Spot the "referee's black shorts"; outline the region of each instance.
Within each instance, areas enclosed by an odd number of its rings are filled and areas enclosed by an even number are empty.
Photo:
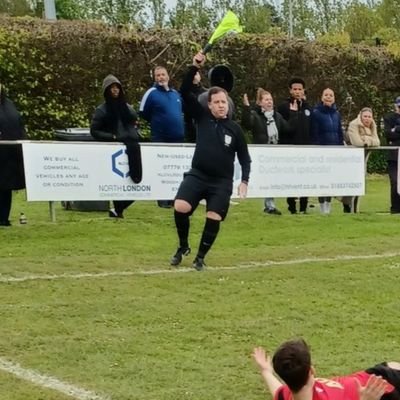
[[[381,398],[383,400],[400,400],[400,370],[391,368],[388,366],[386,362],[381,362],[383,363],[378,364],[373,367],[366,370],[366,372],[370,374],[374,374],[383,378],[395,388],[393,392],[384,394]]]
[[[225,179],[206,179],[190,173],[184,173],[184,179],[179,188],[175,199],[186,200],[192,207],[192,213],[196,208],[201,200],[205,199],[207,204],[206,207],[207,212],[209,211],[214,212],[221,216],[222,220],[224,220],[228,212],[232,190],[232,182]]]

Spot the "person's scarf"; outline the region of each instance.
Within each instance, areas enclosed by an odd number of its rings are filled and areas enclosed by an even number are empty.
[[[275,121],[273,117],[274,113],[273,109],[272,111],[263,111],[266,120],[268,139],[268,144],[278,144],[279,136]]]

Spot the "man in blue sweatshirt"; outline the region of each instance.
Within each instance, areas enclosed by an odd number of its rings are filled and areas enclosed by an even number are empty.
[[[178,92],[169,86],[169,76],[165,67],[157,66],[154,70],[154,84],[151,88],[147,90],[142,99],[140,106],[140,116],[150,123],[151,137],[151,142],[176,143],[180,143],[184,141],[184,125],[182,109],[182,103],[181,98]],[[172,208],[173,204],[173,200],[159,200],[158,205],[163,208]]]

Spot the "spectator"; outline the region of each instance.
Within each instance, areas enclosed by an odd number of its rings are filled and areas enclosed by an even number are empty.
[[[185,132],[185,141],[189,143],[196,143],[196,127],[194,119],[187,109],[183,101],[184,122]],[[199,70],[194,77],[191,88],[191,91],[196,98],[207,90],[204,87],[201,83],[201,75]]]
[[[333,89],[327,88],[322,91],[321,103],[320,103],[313,109],[311,119],[311,127],[312,143],[318,145],[343,145],[343,134],[340,114],[337,110],[335,103],[335,95]],[[331,197],[319,197],[320,210],[322,214],[330,214],[331,210]]]
[[[347,376],[342,376],[329,379],[315,378],[315,370],[312,364],[310,351],[303,339],[286,341],[280,346],[271,359],[260,346],[253,351],[253,358],[259,368],[264,381],[274,400],[395,400],[399,400],[400,378],[400,364],[396,362],[381,363],[364,371],[360,371]],[[278,377],[285,383],[283,385]]]
[[[290,95],[289,99],[280,105],[277,110],[283,117],[286,121],[293,120],[293,124],[291,124],[289,133],[285,144],[302,145],[311,145],[310,126],[311,106],[306,102],[305,87],[305,83],[303,79],[299,78],[292,78],[289,82],[289,91]],[[299,212],[305,214],[307,211],[308,201],[308,197],[301,197],[299,200]],[[293,214],[297,214],[296,198],[287,198],[288,210]]]
[[[229,93],[233,89],[234,79],[233,74],[227,66],[223,65],[217,65],[209,70],[208,77],[211,87],[216,86],[221,87]],[[208,90],[201,83],[201,75],[199,70],[193,80],[191,90],[193,94],[203,106],[208,111]],[[194,119],[183,102],[183,106],[185,127],[185,141],[191,143],[196,143],[196,127]],[[232,119],[234,114],[235,107],[232,99],[228,97],[229,110],[228,113],[228,118]]]
[[[357,118],[350,122],[347,132],[346,143],[354,146],[367,148],[380,146],[380,140],[377,133],[377,127],[373,117],[373,113],[371,108],[365,107],[360,112]],[[343,210],[346,214],[352,211],[356,213],[359,206],[359,200],[358,196],[353,197],[351,196],[342,196]],[[371,154],[369,150],[365,150],[365,166],[367,166],[368,159]]]
[[[234,77],[230,69],[225,65],[220,64],[211,68],[208,73],[208,79],[212,88],[216,86],[225,89],[228,94],[228,119],[234,119],[235,110],[235,106],[233,101],[229,94],[232,90],[234,86]],[[208,105],[208,90],[207,90],[198,96],[198,101],[205,109],[207,111],[209,110]]]
[[[93,116],[90,129],[91,135],[98,141],[123,142],[127,147],[130,175],[132,180],[136,183],[141,182],[142,172],[140,149],[138,142],[139,137],[136,125],[137,123],[137,115],[131,106],[127,104],[121,83],[114,75],[108,75],[103,82],[102,89],[105,101],[104,103],[97,107]],[[114,207],[108,211],[111,218],[123,218],[123,212],[135,201],[131,200],[125,200],[121,201],[113,201]]]
[[[22,152],[22,145],[0,145],[0,226],[12,226],[9,219],[12,203],[12,190],[17,190],[25,188],[25,181]],[[24,125],[21,116],[13,102],[7,97],[4,90],[4,86],[0,84],[0,140],[14,141],[26,139],[26,135]]]
[[[380,146],[380,140],[377,133],[377,127],[375,122],[373,118],[373,113],[371,108],[365,107],[360,112],[357,118],[350,122],[347,133],[348,141],[351,145],[359,147],[375,147]]]
[[[396,214],[400,213],[400,198],[398,190],[398,149],[388,151],[388,171],[390,180],[391,200],[391,206],[390,211],[392,214]],[[400,146],[400,96],[396,98],[394,106],[394,112],[390,113],[384,117],[384,130],[388,145],[391,146]]]
[[[157,65],[154,70],[154,83],[153,87],[147,90],[142,99],[140,106],[140,116],[150,123],[151,137],[151,142],[176,143],[182,143],[184,140],[184,126],[182,112],[182,106],[181,97],[178,92],[169,86],[169,75],[166,68]],[[173,204],[173,200],[158,200],[159,207],[164,208],[172,208]]]
[[[288,124],[286,121],[278,112],[274,111],[274,103],[271,93],[261,88],[260,87],[257,91],[256,107],[251,108],[247,94],[244,94],[243,101],[242,123],[244,127],[250,130],[253,138],[253,143],[258,144],[269,144],[276,145],[284,142],[284,135],[286,135],[288,131]],[[273,198],[264,198],[264,212],[273,215],[281,215],[281,212],[277,209]]]
[[[191,168],[185,175],[175,199],[175,221],[179,242],[179,246],[170,263],[174,266],[178,266],[184,256],[190,253],[188,240],[191,216],[202,199],[206,199],[206,220],[197,254],[192,265],[198,271],[203,270],[205,265],[204,259],[214,242],[218,234],[221,221],[225,219],[229,208],[229,203],[232,192],[234,165],[236,154],[242,169],[242,181],[239,186],[238,193],[241,198],[246,197],[251,162],[247,145],[240,126],[228,118],[228,94],[223,88],[215,87],[208,90],[208,112],[189,89],[194,76],[205,61],[205,57],[201,52],[193,57],[193,63],[185,77],[181,87],[182,95],[197,123],[197,140]]]

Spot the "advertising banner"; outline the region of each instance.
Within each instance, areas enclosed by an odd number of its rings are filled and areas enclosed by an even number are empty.
[[[173,199],[185,172],[190,169],[194,147],[180,144],[170,145],[142,144],[143,180],[138,184],[134,184],[130,178],[127,157],[124,144],[116,144],[88,142],[76,143],[54,142],[50,143],[24,142],[23,147],[24,161],[28,201],[122,200],[127,199],[146,200]],[[364,149],[339,147],[270,146],[250,145],[249,149],[252,160],[248,197],[344,196],[363,195],[365,191],[364,160]],[[241,178],[240,164],[236,161],[235,165],[233,198],[236,194],[236,188]]]

